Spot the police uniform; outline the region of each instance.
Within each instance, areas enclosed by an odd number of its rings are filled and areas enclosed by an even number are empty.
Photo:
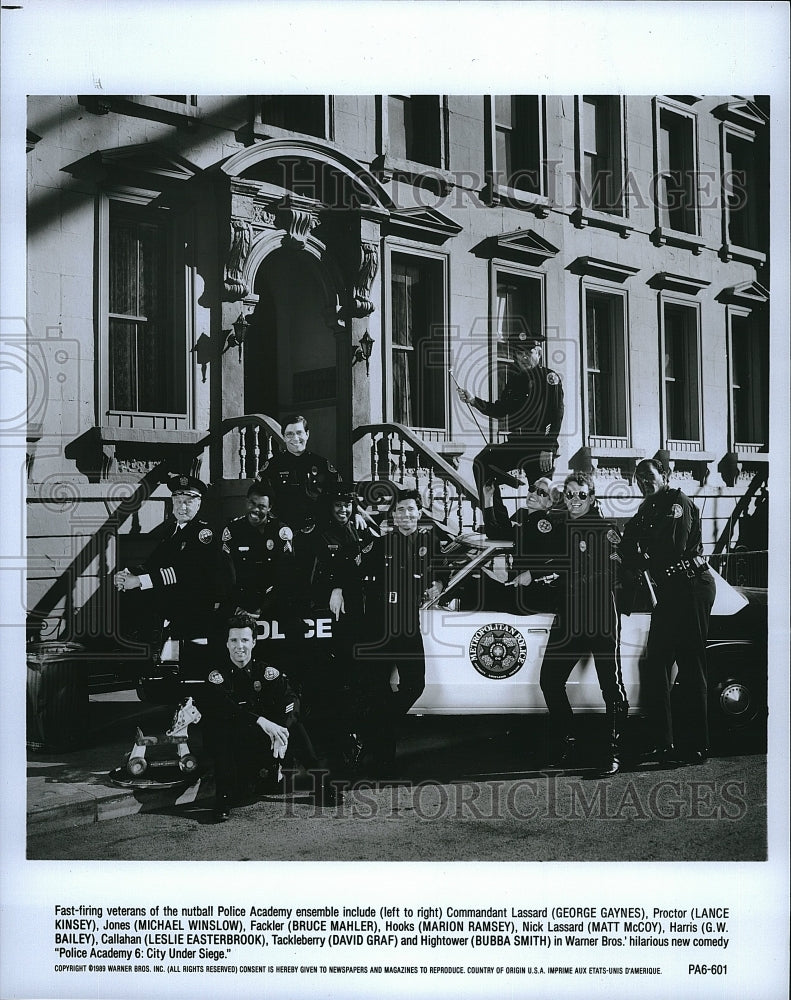
[[[315,522],[315,502],[329,484],[340,481],[340,474],[324,457],[308,451],[296,456],[286,450],[277,453],[263,465],[258,474],[258,480],[267,488],[277,517],[296,531]]]
[[[234,795],[244,792],[245,786],[257,781],[264,769],[276,779],[280,765],[273,754],[269,738],[257,724],[258,717],[263,717],[290,730],[287,757],[295,755],[307,770],[316,770],[319,763],[309,738],[299,719],[299,702],[285,674],[274,667],[252,659],[245,668],[239,668],[228,659],[221,667],[210,671],[199,699],[205,729],[207,746],[214,760],[216,791],[216,808],[218,812],[227,811]]]
[[[246,515],[242,515],[229,522],[223,533],[223,543],[231,559],[234,570],[234,601],[237,607],[256,613],[266,611],[272,600],[272,592],[277,582],[279,566],[286,552],[286,546],[290,539],[281,534],[283,526],[280,522],[272,519],[261,525],[251,524]]]
[[[666,487],[645,498],[634,517],[626,525],[620,549],[621,559],[633,582],[638,582],[647,569],[653,582],[656,604],[653,609],[646,653],[647,665],[643,682],[654,732],[655,749],[661,752],[673,747],[675,736],[684,751],[704,754],[708,746],[706,661],[705,651],[710,615],[717,587],[702,555],[701,519],[698,507],[680,490]],[[670,675],[674,661],[678,666],[678,695],[676,727],[672,722]]]
[[[141,589],[152,593],[160,626],[167,622],[166,631],[171,638],[191,641],[183,644],[180,653],[182,677],[194,674],[190,661],[202,662],[206,653],[205,643],[213,639],[218,615],[216,607],[227,601],[232,583],[232,568],[222,544],[221,534],[198,514],[182,526],[170,519],[151,533],[160,540],[149,558],[136,571],[141,581]],[[168,485],[172,492],[188,491],[202,496],[205,492],[205,485],[189,475],[170,479]]]
[[[371,630],[368,642],[357,644],[357,655],[364,659],[371,682],[372,719],[375,732],[365,738],[383,764],[391,764],[395,755],[396,725],[422,694],[425,686],[425,657],[421,632],[419,609],[424,602],[426,591],[436,582],[446,583],[450,574],[441,552],[442,538],[433,525],[424,525],[406,536],[396,529],[375,540],[371,550],[363,560],[363,571],[366,578],[366,624]],[[390,676],[394,666],[398,669],[399,685],[396,693],[390,689]]]
[[[530,610],[553,611],[557,616],[541,668],[540,683],[548,709],[554,738],[560,742],[561,756],[573,753],[573,714],[566,691],[567,681],[579,658],[592,653],[607,713],[608,731],[608,774],[618,771],[618,753],[628,705],[618,657],[618,618],[614,604],[615,574],[620,536],[614,525],[603,518],[597,507],[592,507],[585,515],[573,519],[565,509],[537,512],[526,519],[522,536],[517,542],[518,556],[528,564],[534,579],[523,600],[530,604],[544,605]]]
[[[494,401],[486,401],[476,397],[474,406],[487,416],[501,420],[506,419],[507,441],[501,444],[488,445],[473,459],[473,471],[479,497],[483,497],[484,484],[497,478],[499,472],[520,468],[531,484],[551,470],[542,470],[540,463],[540,452],[550,452],[554,458],[558,449],[558,439],[564,412],[563,386],[559,375],[551,369],[539,365],[527,371],[515,370],[507,380],[502,396]],[[484,525],[492,538],[508,523],[508,513],[496,487],[493,507],[484,509]],[[511,345],[524,347],[542,341],[523,333],[508,339]]]

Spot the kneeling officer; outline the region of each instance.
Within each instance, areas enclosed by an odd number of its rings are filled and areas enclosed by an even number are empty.
[[[290,747],[308,770],[319,770],[319,762],[306,731],[299,721],[299,704],[285,675],[272,666],[257,662],[253,659],[256,625],[255,619],[248,615],[237,615],[229,621],[227,643],[229,659],[220,669],[214,669],[209,673],[200,702],[206,729],[206,742],[214,758],[216,787],[215,817],[219,822],[228,819],[233,795],[258,782],[264,768],[279,782],[280,764]],[[326,771],[316,794],[322,804],[334,804],[341,799],[328,782]]]

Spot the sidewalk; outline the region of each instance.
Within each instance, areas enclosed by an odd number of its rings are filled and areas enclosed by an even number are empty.
[[[139,788],[126,788],[113,784],[108,774],[120,765],[133,744],[138,724],[146,735],[161,735],[170,727],[174,708],[140,702],[134,690],[91,695],[87,736],[79,749],[64,751],[27,751],[27,833],[43,833],[193,801],[201,795],[201,783],[198,779],[190,786]]]

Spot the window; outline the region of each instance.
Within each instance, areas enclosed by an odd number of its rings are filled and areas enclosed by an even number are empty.
[[[625,324],[624,320],[625,300],[624,295],[585,289],[585,304],[588,434],[597,438],[621,438],[625,444],[628,433],[627,420],[628,385],[627,380]]]
[[[446,428],[446,340],[444,270],[444,259],[393,252],[391,256],[392,380],[392,409],[394,421],[418,428]]]
[[[540,100],[538,96],[517,96],[504,95],[492,97],[494,129],[494,156],[493,169],[496,184],[512,189],[537,194],[543,194],[542,124]]]
[[[170,277],[173,273],[170,227],[164,212],[111,200],[109,207],[109,225],[107,251],[107,374],[106,409],[114,413],[163,414],[184,413],[186,409],[183,334],[177,334],[172,307],[173,291]]]
[[[288,131],[297,132],[321,138],[331,138],[330,99],[323,95],[266,95],[261,98],[261,124]]]
[[[698,234],[697,211],[697,181],[695,123],[692,116],[660,106],[658,115],[657,136],[658,177],[656,194],[660,226],[688,234]]]
[[[755,147],[752,140],[725,130],[724,135],[723,167],[724,207],[726,215],[726,242],[741,247],[758,249],[757,210],[758,188],[756,184],[755,163],[754,155]]]
[[[768,407],[768,332],[760,317],[730,311],[730,354],[732,413],[732,437],[734,450],[749,450],[758,446],[763,450],[768,450],[768,428],[769,424]]]
[[[388,95],[387,102],[388,157],[398,160],[407,160],[438,168],[443,166],[442,157],[442,107],[439,95]]]
[[[696,306],[664,300],[662,309],[663,323],[663,361],[665,420],[665,436],[668,448],[676,442],[700,442],[699,380],[698,313]]]
[[[580,101],[580,204],[582,208],[617,215],[625,215],[623,194],[624,182],[621,102],[618,96],[595,96],[585,95]]]
[[[513,359],[505,340],[510,334],[522,331],[543,333],[542,300],[544,295],[541,278],[498,271],[496,277],[496,363],[497,383],[495,388],[497,399],[502,394],[505,384],[513,369]],[[507,429],[507,421],[501,421],[500,431],[504,433]]]

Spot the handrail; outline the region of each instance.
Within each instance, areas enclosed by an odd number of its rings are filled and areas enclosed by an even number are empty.
[[[740,517],[747,509],[751,501],[760,487],[766,483],[768,478],[766,469],[761,469],[755,473],[748,488],[738,501],[726,522],[724,527],[712,550],[712,555],[720,555],[730,543],[734,529]]]
[[[373,436],[386,433],[396,434],[409,443],[413,450],[427,459],[442,476],[453,484],[458,492],[463,495],[472,504],[480,507],[480,501],[477,490],[470,484],[444,459],[418,435],[405,425],[394,422],[386,422],[378,424],[359,425],[352,433],[352,444],[356,443],[369,434]]]

